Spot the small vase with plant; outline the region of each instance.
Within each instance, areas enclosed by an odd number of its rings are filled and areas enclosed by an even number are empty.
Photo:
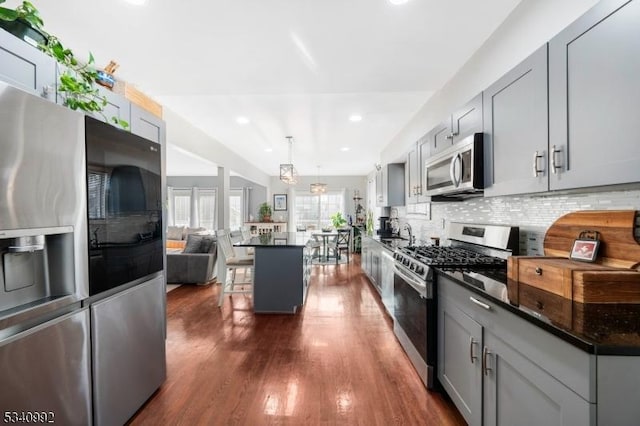
[[[345,226],[347,223],[346,219],[343,217],[341,212],[336,212],[336,213],[330,216],[333,228],[337,230]]]
[[[259,205],[259,217],[261,222],[271,222],[272,209],[270,205],[266,202],[263,203]]]
[[[14,9],[0,7],[0,26],[23,40],[33,41],[39,49],[56,60],[62,66],[63,70],[60,74],[57,89],[63,99],[63,104],[73,110],[80,110],[91,113],[97,113],[103,116],[105,121],[109,121],[125,129],[129,127],[128,122],[117,117],[112,117],[110,121],[102,112],[107,104],[107,98],[101,96],[95,83],[99,75],[94,65],[94,58],[90,53],[87,63],[79,62],[73,52],[64,46],[57,37],[48,33],[44,29],[44,23],[37,8],[30,1],[24,1]],[[6,0],[0,0],[1,5]]]

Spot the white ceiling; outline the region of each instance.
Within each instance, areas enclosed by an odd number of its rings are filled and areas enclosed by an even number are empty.
[[[521,0],[411,0],[404,5],[394,6],[387,0],[186,0],[170,3],[166,0],[148,0],[144,6],[134,6],[123,0],[59,0],[53,1],[33,0],[45,22],[45,29],[56,35],[81,58],[91,51],[100,67],[113,59],[121,65],[115,76],[132,83],[224,144],[270,175],[278,175],[278,164],[288,159],[286,136],[294,136],[293,161],[301,175],[315,175],[320,164],[320,175],[363,175],[372,170],[380,152],[422,106],[469,58]],[[247,117],[251,122],[241,126],[235,121],[238,116]],[[351,114],[361,114],[362,121],[355,123],[348,120]]]

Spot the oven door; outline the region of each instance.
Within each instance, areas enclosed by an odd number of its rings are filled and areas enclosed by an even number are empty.
[[[428,388],[433,387],[436,347],[436,329],[435,322],[436,318],[435,301],[433,297],[433,284],[422,280],[416,277],[399,265],[394,264],[394,332],[421,378]]]

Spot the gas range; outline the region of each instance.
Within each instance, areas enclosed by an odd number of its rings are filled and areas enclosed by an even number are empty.
[[[403,247],[395,249],[394,258],[397,266],[413,276],[431,282],[433,275],[432,267],[450,270],[487,269],[506,270],[506,259],[509,255],[518,253],[518,227],[495,225],[483,225],[456,223],[450,223],[449,238],[452,246],[436,246],[432,245]]]

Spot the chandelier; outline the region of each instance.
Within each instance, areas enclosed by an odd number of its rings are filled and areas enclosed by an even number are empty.
[[[318,182],[319,178],[319,172],[320,166],[317,166],[318,171],[316,175],[316,180],[317,182],[315,183],[310,184],[310,192],[316,194],[318,194],[325,193],[327,189],[327,184]]]
[[[285,183],[293,185],[297,183],[298,174],[293,164],[292,157],[292,142],[293,136],[287,136],[288,142],[288,163],[280,163],[280,180]]]

